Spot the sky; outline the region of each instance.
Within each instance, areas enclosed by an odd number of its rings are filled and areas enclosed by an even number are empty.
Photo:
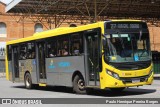
[[[2,2],[6,4],[10,3],[12,0],[0,0]]]

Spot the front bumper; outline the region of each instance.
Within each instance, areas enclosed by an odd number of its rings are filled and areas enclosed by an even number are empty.
[[[145,85],[151,85],[153,81],[153,73],[152,71],[151,75],[142,77],[127,78],[120,78],[119,80],[111,76],[107,76],[107,78],[100,78],[102,79],[101,82],[101,89],[109,88],[113,88],[128,87],[140,86]],[[138,79],[141,81],[138,82],[134,82],[133,84],[132,79]]]

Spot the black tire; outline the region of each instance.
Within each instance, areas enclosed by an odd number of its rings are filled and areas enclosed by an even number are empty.
[[[24,80],[25,86],[27,89],[32,89],[33,87],[31,76],[28,72],[27,74],[26,72]]]
[[[109,89],[113,92],[120,92],[124,90],[125,88],[126,87],[123,87],[119,88],[111,88]]]
[[[82,76],[77,75],[74,77],[73,84],[73,91],[77,93],[78,94],[85,94],[86,92],[84,78],[83,80]]]

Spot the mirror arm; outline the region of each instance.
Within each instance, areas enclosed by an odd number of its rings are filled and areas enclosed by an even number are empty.
[[[103,33],[102,35],[104,37],[105,37]]]

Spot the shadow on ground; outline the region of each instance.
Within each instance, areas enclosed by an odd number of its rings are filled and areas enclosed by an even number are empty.
[[[140,95],[152,93],[156,92],[156,89],[149,89],[133,88],[129,88],[125,89],[121,92],[116,92],[116,93],[109,90],[110,89],[102,90],[96,89],[92,90],[89,94],[90,96],[94,96],[109,97],[114,97],[127,96]],[[74,94],[72,88],[59,86],[53,86],[55,87],[51,86],[47,86],[49,87],[38,87],[31,90],[35,90],[46,91],[56,92],[67,93]],[[25,86],[12,86],[12,88],[19,88],[24,89],[26,90]]]
[[[140,95],[152,93],[156,92],[156,89],[148,89],[134,88],[128,88],[120,92],[113,92],[108,89],[106,90],[97,90],[93,91],[90,95],[93,95],[107,97],[114,97],[125,96]]]

